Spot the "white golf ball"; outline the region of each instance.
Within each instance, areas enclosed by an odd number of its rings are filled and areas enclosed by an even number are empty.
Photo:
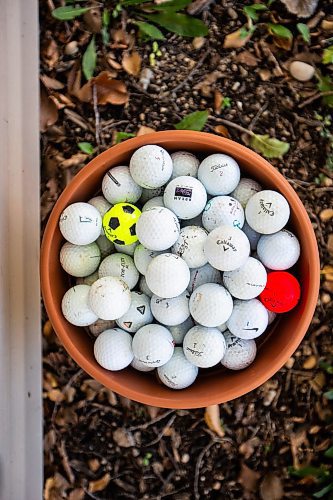
[[[260,261],[249,256],[245,263],[239,268],[233,271],[223,272],[223,284],[233,296],[239,299],[246,300],[252,299],[258,296],[265,288],[267,280],[267,273],[265,268]]]
[[[162,298],[155,295],[152,296],[150,306],[151,304],[151,310],[153,315],[158,322],[168,326],[174,326],[184,322],[190,315],[189,306],[189,293],[186,291],[176,297],[172,298]]]
[[[164,365],[157,368],[158,376],[163,384],[170,388],[179,390],[188,387],[193,384],[198,374],[198,367],[192,364],[185,356],[182,347],[175,347],[174,352],[170,360]]]
[[[168,152],[160,146],[154,145],[145,145],[135,151],[130,160],[130,172],[132,177],[136,183],[144,188],[151,189],[157,188],[162,186],[170,179],[172,172],[172,160]]]
[[[209,263],[214,267],[222,271],[232,271],[242,266],[247,259],[250,253],[250,244],[248,239],[241,229],[234,227],[222,225],[218,227],[209,233],[205,243],[204,250]]]
[[[155,367],[161,366],[168,362],[172,355],[174,350],[174,346],[172,336],[169,330],[165,326],[154,324],[144,326],[137,331],[134,336],[132,346],[134,356],[142,363],[146,365],[146,366]]]
[[[188,285],[190,277],[190,271],[185,261],[178,256],[170,253],[166,253],[154,257],[148,266],[145,277],[148,286],[152,291],[156,295],[163,298],[169,298],[176,297],[185,291]]]
[[[271,311],[267,309],[266,308],[268,315],[268,325],[270,325],[275,319],[277,315],[277,314],[272,311]]]
[[[290,208],[286,199],[278,192],[270,190],[264,190],[257,193],[250,198],[246,206],[245,211],[246,219],[251,228],[262,234],[271,234],[281,230],[287,223],[290,215]]]
[[[256,181],[252,179],[246,178],[241,178],[239,183],[236,188],[231,194],[232,197],[239,201],[243,208],[245,208],[248,202],[251,197],[262,189],[261,185]]]
[[[107,256],[114,252],[114,248],[115,248],[114,244],[103,234],[104,235],[100,235],[96,241],[101,253],[101,259],[103,259]]]
[[[188,176],[197,177],[197,174],[200,161],[198,159],[195,155],[189,152],[185,151],[178,151],[171,154],[173,165],[173,170],[171,179],[182,176]]]
[[[115,243],[114,244],[115,250],[120,253],[126,254],[130,256],[133,256],[136,248],[138,246],[139,242],[137,241],[133,243],[128,245],[122,245]]]
[[[136,203],[142,195],[142,188],[133,179],[130,173],[129,167],[125,166],[118,166],[109,170],[105,175],[102,182],[102,191],[105,198],[113,205],[121,202]]]
[[[106,330],[113,329],[116,325],[114,320],[105,320],[99,319],[92,324],[88,326],[89,332],[95,337],[96,337]]]
[[[184,259],[189,268],[197,268],[203,266],[207,263],[207,258],[204,252],[204,244],[208,234],[206,230],[197,226],[188,226],[181,229],[179,237],[175,244],[171,247],[171,252],[176,254]]]
[[[99,280],[98,271],[95,271],[95,272],[88,276],[84,277],[78,277],[76,281],[77,286],[78,285],[83,284],[91,286],[98,278]]]
[[[227,329],[227,325],[226,323],[222,323],[222,324],[215,327],[221,332],[225,332]]]
[[[226,343],[223,334],[216,328],[210,328],[198,325],[190,329],[185,336],[183,346],[183,350],[186,357],[192,364],[201,368],[208,368],[214,366],[220,362],[226,351]]]
[[[153,371],[154,369],[154,367],[148,366],[143,363],[136,358],[134,357],[131,363],[131,365],[134,369],[139,371],[146,372]]]
[[[255,299],[245,301],[241,300],[234,300],[234,307],[231,315],[227,322],[228,328],[232,334],[243,339],[247,340],[256,338],[263,334],[267,327],[268,323],[268,317],[267,310],[259,300]]]
[[[201,325],[209,327],[215,327],[227,321],[232,313],[233,307],[233,301],[231,295],[223,286],[212,283],[206,283],[196,288],[190,298],[189,308],[193,319]]]
[[[99,279],[91,285],[89,295],[89,305],[93,312],[101,319],[108,320],[118,319],[126,313],[130,307],[131,301],[131,295],[129,287],[122,279],[111,276],[107,276]]]
[[[159,207],[154,207],[142,213],[136,224],[136,233],[140,243],[150,250],[161,251],[168,249],[176,242],[179,236],[180,230],[179,222],[175,214],[167,208]]]
[[[270,235],[265,235],[260,237],[257,247],[257,253],[264,266],[272,270],[286,270],[293,266],[299,258],[300,254],[300,245],[296,236],[291,232],[285,229]]]
[[[142,212],[154,207],[165,207],[164,203],[163,196],[158,196],[152,198],[145,203],[142,208]]]
[[[240,203],[235,199],[229,196],[217,196],[208,201],[207,205],[206,205],[202,215],[202,223],[204,228],[209,232],[219,226],[224,225],[235,227],[242,228],[245,218],[243,209]]]
[[[172,335],[175,344],[182,344],[185,336],[188,331],[194,326],[194,322],[191,316],[189,316],[183,323],[173,326],[169,326],[169,329]]]
[[[242,339],[233,335],[228,331],[224,333],[226,343],[226,351],[221,361],[222,365],[229,369],[234,370],[240,370],[245,368],[249,366],[254,360],[256,356],[257,351],[256,344],[254,340],[248,340]]]
[[[240,179],[240,170],[237,162],[230,156],[223,154],[214,154],[209,156],[201,162],[198,171],[198,178],[203,184],[210,195],[226,195],[232,192],[238,184]]]
[[[106,212],[110,209],[112,205],[102,196],[97,196],[92,198],[87,202],[96,208],[99,212],[102,218],[102,219]],[[104,231],[103,226],[101,229],[101,235],[105,235]]]
[[[149,264],[153,258],[162,253],[161,251],[156,251],[150,250],[145,247],[141,244],[139,244],[136,248],[134,254],[134,262],[137,269],[141,274],[145,275]]]
[[[83,277],[88,276],[96,271],[101,259],[101,253],[97,243],[91,243],[87,245],[77,245],[67,242],[62,247],[60,253],[60,261],[61,265],[66,272],[72,276],[79,277]]]
[[[130,333],[135,333],[138,329],[147,324],[149,324],[153,321],[153,317],[151,312],[150,303],[150,298],[145,295],[141,292],[135,292],[131,291],[131,304],[129,309],[123,316],[116,320],[117,325],[124,330]]]
[[[258,242],[261,235],[250,227],[246,221],[245,220],[243,227],[242,226],[242,231],[244,232],[248,239],[250,243],[250,245],[251,251],[255,251],[257,247]]]
[[[89,304],[89,299],[90,286],[83,284],[81,285],[77,285],[71,288],[64,294],[61,305],[63,314],[67,321],[72,324],[78,326],[88,326],[95,322],[98,318],[98,317],[92,310]]]
[[[151,189],[142,188],[142,194],[140,200],[141,203],[144,204],[152,198],[162,196],[163,198],[164,188],[166,186],[162,186],[157,188]]]
[[[222,276],[219,270],[216,269],[209,264],[205,264],[204,266],[198,268],[190,269],[190,279],[189,284],[187,288],[191,293],[198,287],[203,284],[208,283],[213,283],[222,284]]]
[[[120,253],[116,253],[106,257],[101,263],[99,269],[99,277],[102,278],[107,276],[111,276],[121,278],[127,284],[130,289],[133,289],[136,285],[139,279],[139,273],[136,268],[133,259],[128,255]]]
[[[202,213],[207,201],[207,194],[205,188],[201,182],[194,177],[186,176],[181,176],[174,179],[168,183],[165,189],[163,198],[165,206],[171,210],[181,219],[191,219]]]
[[[131,345],[132,343],[132,336],[119,328],[114,328],[112,329],[106,330],[99,335],[95,341],[94,346],[94,355],[97,362],[104,368],[113,371],[121,370],[127,367],[133,359],[133,354]]]
[[[153,295],[153,293],[149,288],[146,282],[145,276],[141,276],[139,283],[139,290],[144,294],[151,298]]]
[[[72,244],[81,245],[86,245],[92,243],[100,236],[102,227],[102,219],[100,213],[95,207],[88,203],[79,202],[69,205],[62,213],[59,222],[59,228],[64,238]]]

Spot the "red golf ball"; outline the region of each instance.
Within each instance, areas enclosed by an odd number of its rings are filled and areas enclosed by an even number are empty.
[[[264,306],[269,310],[276,313],[281,313],[288,312],[296,306],[300,298],[301,290],[298,280],[290,273],[282,271],[268,273],[267,283],[265,288],[259,297]]]

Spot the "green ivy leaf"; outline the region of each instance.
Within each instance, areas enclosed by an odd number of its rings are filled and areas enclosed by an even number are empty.
[[[93,154],[94,152],[94,148],[91,143],[87,142],[79,142],[78,145],[79,149],[83,152],[89,155]]]
[[[172,12],[166,12],[164,13],[154,14],[150,14],[144,15],[145,18],[154,23],[155,23],[172,32],[182,36],[194,37],[205,36],[208,34],[208,29],[206,25],[200,20],[190,16],[183,14],[176,13]]]
[[[267,6],[266,6],[262,4],[252,4],[254,5],[246,6],[243,9],[243,10],[246,16],[247,16],[253,20],[254,22],[258,21],[259,17],[258,11],[260,11],[267,10]]]
[[[324,454],[326,456],[324,457],[333,458],[333,446],[332,446],[326,450]]]
[[[326,399],[331,400],[333,400],[333,389],[330,389],[330,390],[324,393],[323,395]]]
[[[319,74],[318,76],[317,74],[318,81],[318,85],[317,83],[318,90],[322,92],[333,91],[333,83],[331,79],[327,74],[327,76],[323,76]],[[325,104],[330,107],[333,107],[333,95],[329,96],[324,96],[323,99],[324,104]]]
[[[109,31],[110,19],[111,18],[109,10],[105,8],[103,11],[102,20],[102,26],[101,33],[103,44],[106,45],[109,43],[110,39]]]
[[[196,111],[184,117],[179,123],[175,124],[175,128],[179,130],[188,130],[201,131],[204,127],[208,118],[210,112],[206,111]]]
[[[291,39],[293,38],[292,32],[289,29],[282,25],[278,24],[268,23],[267,25],[270,32],[272,34],[282,38]]]
[[[94,71],[96,67],[96,60],[97,58],[95,42],[95,37],[93,36],[83,56],[82,63],[82,67],[85,78],[88,80],[93,77]]]
[[[183,9],[188,5],[190,4],[192,0],[169,0],[169,1],[161,3],[162,4],[153,4],[152,6],[148,7],[153,10],[166,11],[173,11],[175,12]]]
[[[125,6],[138,5],[147,3],[151,1],[152,0],[124,0],[120,2],[121,4],[121,5]]]
[[[51,13],[54,18],[58,20],[66,21],[71,20],[85,13],[89,10],[90,10],[90,7],[80,8],[78,8],[70,6],[63,6],[65,7],[60,7],[53,10]]]
[[[293,476],[300,477],[302,478],[311,476],[317,478],[321,478],[323,479],[329,476],[329,472],[326,468],[322,467],[306,466],[299,469],[295,469],[294,467],[289,467],[288,469],[289,473],[293,475]]]
[[[251,147],[262,154],[267,158],[280,158],[286,153],[287,153],[290,147],[290,144],[286,142],[283,142],[275,138],[271,138],[268,134],[260,135],[255,134],[251,138],[250,143]]]
[[[317,498],[323,498],[328,493],[333,490],[333,482],[323,488],[319,491],[313,494],[314,497]]]
[[[144,22],[140,21],[136,21],[135,25],[136,24],[139,28],[139,31],[143,34],[153,40],[164,40],[165,38],[163,34],[158,28],[151,24]]]
[[[322,60],[323,64],[329,64],[333,63],[333,45],[331,45],[331,46],[325,49],[324,48],[323,56]]]
[[[310,41],[310,37],[311,37],[309,29],[307,25],[303,23],[297,23],[297,28],[303,39],[306,43],[309,43]]]
[[[116,135],[115,139],[115,143],[117,144],[129,138],[135,137],[135,134],[133,133],[121,132],[117,132]]]

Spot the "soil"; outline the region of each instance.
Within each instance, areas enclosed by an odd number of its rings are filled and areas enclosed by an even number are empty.
[[[105,48],[96,34],[98,59],[95,75],[107,69],[126,85],[129,99],[126,105],[103,105],[81,101],[70,92],[70,79],[76,75],[94,27],[91,19],[60,22],[52,18],[53,1],[49,0],[40,5],[41,45],[41,74],[44,78],[47,105],[42,104],[41,154],[42,158],[41,213],[43,229],[49,214],[60,193],[73,177],[92,157],[79,151],[77,143],[86,141],[94,146],[94,156],[114,144],[118,132],[145,133],[144,126],[156,130],[172,129],[189,112],[209,109],[210,115],[204,131],[221,134],[220,124],[227,128],[222,133],[245,145],[249,145],[249,135],[236,126],[290,142],[289,152],[281,159],[271,159],[272,164],[287,178],[305,205],[317,236],[323,272],[318,304],[311,326],[302,344],[285,366],[263,386],[241,398],[219,406],[224,436],[215,433],[204,409],[174,411],[145,406],[122,397],[104,388],[81,370],[62,348],[45,313],[43,317],[45,462],[45,499],[159,499],[167,497],[177,500],[204,499],[250,499],[309,498],[327,482],[319,483],[314,474],[301,478],[292,474],[290,468],[300,469],[302,465],[321,466],[331,474],[333,461],[323,454],[331,445],[333,409],[323,394],[333,386],[323,362],[332,365],[332,269],[333,239],[332,217],[325,215],[332,205],[333,181],[329,110],[316,89],[316,79],[301,83],[289,76],[288,65],[295,57],[311,63],[324,73],[332,75],[332,65],[321,65],[322,50],[331,34],[322,28],[322,19],[330,20],[329,2],[320,2],[311,19],[298,19],[277,2],[272,5],[270,14],[264,14],[263,20],[287,25],[294,32],[294,42],[288,51],[277,46],[261,21],[250,41],[242,48],[224,48],[225,36],[239,28],[246,22],[243,12],[244,2],[202,3],[203,9],[199,15],[209,27],[209,36],[196,41],[169,33],[159,45],[161,53],[153,67],[149,66],[152,43],[138,41],[126,13],[111,22],[111,29],[125,30],[129,35],[113,33],[110,42]],[[139,77],[127,73],[121,65],[123,55],[129,46],[140,54],[143,68],[151,68],[153,75],[147,89],[143,90]],[[296,22],[311,23],[311,40],[307,45],[297,33]],[[231,98],[231,106],[220,111],[213,102],[220,95]],[[70,55],[68,43],[78,41],[77,51]]]

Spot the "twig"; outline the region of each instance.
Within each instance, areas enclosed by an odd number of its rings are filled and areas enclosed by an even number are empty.
[[[69,109],[64,109],[64,113],[70,121],[71,121],[77,125],[81,128],[85,130],[92,130],[89,124],[84,121],[82,117],[73,111]]]
[[[170,410],[152,420],[143,424],[135,426],[132,426],[126,429],[126,431],[131,432],[135,430],[144,430],[146,429],[150,426],[165,418],[169,415],[174,412],[174,410]]]
[[[69,380],[68,382],[61,392],[63,393],[61,394],[65,394],[66,392],[72,385],[76,380],[78,378],[83,374],[83,370],[81,369],[79,369]],[[51,422],[54,426],[54,422],[58,408],[60,403],[57,401],[56,401],[54,406],[51,418]]]
[[[189,73],[185,79],[181,82],[174,88],[168,91],[165,95],[169,95],[171,93],[175,93],[179,91],[192,77],[195,73],[202,65],[205,60],[211,52],[210,48],[209,50],[208,50],[204,53],[195,66]]]
[[[69,461],[68,455],[66,449],[64,440],[61,440],[61,443],[59,447],[58,446],[59,453],[62,459],[62,463],[65,471],[71,484],[74,484],[75,480],[75,476],[74,475],[71,467]]]
[[[214,0],[194,0],[194,2],[190,4],[188,8],[187,9],[188,14],[193,15],[195,15],[201,13],[202,11],[207,9]]]
[[[225,119],[219,118],[217,118],[213,116],[212,116],[208,118],[219,123],[222,123],[232,128],[234,128],[240,131],[249,135],[253,136],[255,135],[254,132],[241,126],[230,121]]]
[[[195,500],[200,500],[201,496],[199,492],[198,486],[200,469],[202,461],[205,455],[209,450],[212,446],[220,441],[216,439],[213,439],[201,452],[198,458],[195,469],[194,488],[194,490]]]
[[[100,127],[100,116],[98,108],[97,99],[97,89],[95,83],[92,88],[93,100],[93,105],[95,117],[95,133],[96,143],[99,148],[101,146]]]
[[[142,447],[146,447],[154,445],[159,442],[162,438],[164,434],[166,429],[171,426],[174,421],[176,417],[176,415],[173,415],[169,420],[167,424],[164,426],[162,430],[155,439],[150,442],[146,444],[142,445]]]
[[[326,92],[322,92],[318,93],[304,101],[298,106],[299,108],[300,109],[311,103],[316,100],[322,97],[328,96],[332,96],[333,95],[333,91],[324,91]]]
[[[250,130],[252,130],[256,124],[258,120],[261,115],[266,109],[268,106],[268,102],[265,102],[260,108],[255,116],[251,122],[248,128]]]
[[[101,128],[102,131],[104,132],[109,130],[120,125],[127,124],[129,123],[129,120],[124,120],[116,121],[116,123],[113,119],[104,123],[104,124]]]

